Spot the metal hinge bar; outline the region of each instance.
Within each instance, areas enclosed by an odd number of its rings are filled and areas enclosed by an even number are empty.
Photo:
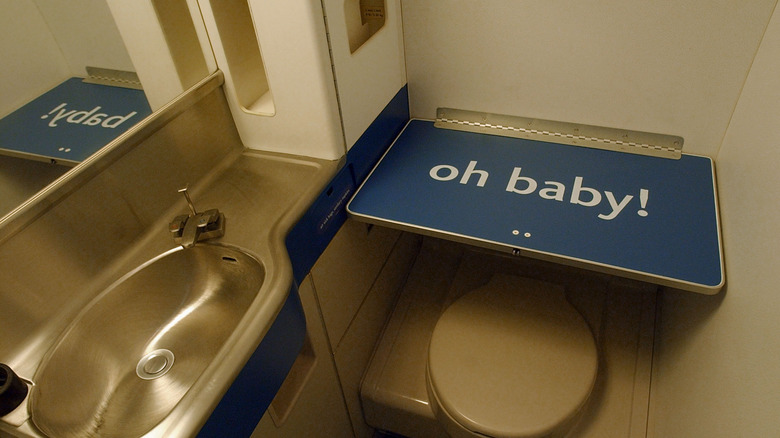
[[[435,126],[441,128],[527,139],[616,151],[674,159],[680,159],[682,153],[683,137],[676,136],[564,122],[488,113],[448,108],[438,108]]]
[[[113,86],[133,89],[142,90],[142,85],[139,78],[135,72],[117,70],[95,67],[87,66],[86,71],[88,76],[82,81],[88,83]]]

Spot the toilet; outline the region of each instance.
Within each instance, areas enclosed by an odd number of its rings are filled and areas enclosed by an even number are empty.
[[[366,365],[354,414],[362,416],[368,428],[405,438],[512,437],[546,437],[591,438],[641,435],[647,423],[652,356],[656,287],[530,259],[509,256],[441,240],[424,238],[390,306],[390,315]]]
[[[594,387],[598,370],[598,357],[596,344],[589,326],[581,314],[568,302],[562,286],[512,275],[495,274],[486,285],[467,293],[450,304],[436,322],[428,347],[425,381],[431,409],[435,417],[452,438],[488,437],[519,438],[563,436],[583,409]]]

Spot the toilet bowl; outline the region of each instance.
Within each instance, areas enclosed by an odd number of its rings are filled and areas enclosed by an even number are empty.
[[[585,319],[566,299],[563,286],[511,275],[496,274],[486,285],[467,293],[453,302],[438,318],[430,340],[426,368],[426,387],[434,415],[451,437],[485,437],[522,438],[563,436],[572,426],[591,394],[598,371],[598,353],[593,335]]]

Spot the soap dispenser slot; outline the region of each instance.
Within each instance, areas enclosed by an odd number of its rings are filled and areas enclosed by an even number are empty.
[[[250,6],[246,0],[221,0],[208,2],[213,14],[227,66],[223,66],[230,78],[228,85],[232,87],[239,104],[243,111],[258,115],[271,116],[275,114],[275,107],[259,45],[259,41],[255,29]]]

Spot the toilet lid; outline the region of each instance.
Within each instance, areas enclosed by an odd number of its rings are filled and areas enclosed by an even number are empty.
[[[456,423],[457,427],[489,437],[530,437],[545,436],[567,427],[585,403],[592,390],[597,372],[597,349],[590,328],[578,311],[570,305],[561,286],[510,275],[496,275],[486,286],[468,293],[456,301],[442,314],[435,327],[430,343],[427,370],[427,382],[433,409],[440,421]]]

